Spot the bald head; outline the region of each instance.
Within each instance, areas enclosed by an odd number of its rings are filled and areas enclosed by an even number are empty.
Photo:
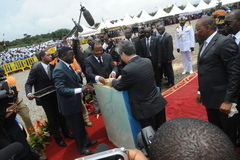
[[[214,125],[213,125],[208,122],[202,120],[191,118],[185,118],[176,118],[166,122],[158,129],[152,141],[150,148],[150,159],[159,160],[213,160],[226,159],[237,160],[238,158],[235,148],[230,140],[224,132]]]
[[[200,41],[204,41],[205,40],[210,36],[216,31],[216,22],[214,18],[209,16],[205,17],[204,17],[198,20],[195,27],[195,35],[196,35],[198,40]]]

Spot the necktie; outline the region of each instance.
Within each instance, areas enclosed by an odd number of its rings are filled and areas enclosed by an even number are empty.
[[[207,42],[205,40],[204,43],[200,52],[200,57],[201,57],[207,45]]]
[[[159,39],[161,40],[162,39],[162,35],[159,35]]]
[[[146,44],[148,57],[151,57],[150,48],[149,38],[147,38],[147,43]]]
[[[101,66],[103,67],[103,63],[102,62],[101,57],[98,57],[98,60]]]
[[[51,75],[50,64],[49,66],[48,64],[47,69],[48,78],[51,80]]]

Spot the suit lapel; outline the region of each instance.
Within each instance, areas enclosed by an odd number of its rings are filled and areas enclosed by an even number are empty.
[[[47,74],[41,63],[39,63],[39,66],[40,72],[45,76],[43,77],[49,79]]]
[[[217,41],[219,34],[218,36],[218,32],[212,39],[207,46],[203,52],[200,58],[204,57],[212,46],[214,46],[215,42],[216,44],[216,39]],[[202,45],[201,48],[202,50]],[[200,49],[200,51],[201,51],[201,50]]]

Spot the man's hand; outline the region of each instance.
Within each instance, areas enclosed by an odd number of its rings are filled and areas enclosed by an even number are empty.
[[[92,92],[94,89],[91,85],[87,84],[82,87],[82,92]]]
[[[120,80],[121,79],[121,75],[119,76],[118,76],[117,80]]]
[[[6,111],[5,118],[7,118],[12,114],[16,112],[17,112],[17,104],[14,104],[12,105],[6,109]]]
[[[177,49],[177,52],[180,52],[180,49]]]
[[[197,94],[196,99],[195,99],[197,104],[198,104],[202,103],[201,94]]]
[[[106,85],[106,79],[103,77],[99,77],[99,81],[103,84]]]
[[[27,95],[27,97],[29,100],[33,100],[35,96],[31,93]]]
[[[116,78],[116,75],[112,72],[111,74],[110,72],[109,78]]]
[[[145,156],[140,150],[136,149],[129,149],[127,152],[129,160],[148,160]]]
[[[219,110],[221,112],[227,114],[229,114],[232,106],[232,103],[228,102],[223,102],[220,107]]]
[[[157,68],[161,68],[161,63],[158,63],[157,66]]]
[[[192,46],[190,49],[193,53],[194,49]]]

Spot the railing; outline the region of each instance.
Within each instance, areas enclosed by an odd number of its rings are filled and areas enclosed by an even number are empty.
[[[4,64],[0,66],[1,67],[4,69],[6,75],[8,76],[9,73],[13,73],[11,72],[22,70],[23,72],[25,68],[30,68],[32,67],[32,63],[35,61],[39,61],[38,60],[36,56],[28,58],[27,58],[23,60],[20,60]]]

